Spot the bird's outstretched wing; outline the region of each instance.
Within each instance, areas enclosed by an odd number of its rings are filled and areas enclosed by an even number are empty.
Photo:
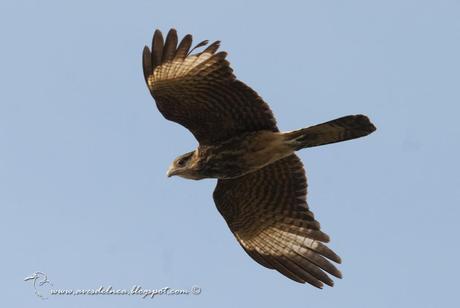
[[[329,242],[329,237],[320,230],[320,225],[314,218],[313,213],[309,211],[306,201],[307,184],[303,166],[299,158],[294,154],[257,171],[236,179],[224,180],[219,180],[214,193],[214,199],[217,207],[244,250],[255,260],[262,265],[271,269],[275,269],[284,275],[300,283],[309,283],[321,289],[324,283],[332,287],[333,281],[325,272],[341,278],[341,274],[329,260],[341,263],[340,257],[322,243]]]
[[[186,35],[179,44],[176,31],[172,28],[164,41],[160,31],[156,29],[153,38],[151,51],[146,45],[143,52],[143,66],[144,76],[151,93],[155,100],[158,108],[165,118],[178,123],[189,129],[201,144],[211,144],[248,131],[265,130],[277,131],[276,122],[270,109],[254,90],[235,78],[227,60],[225,52],[217,52],[219,41],[213,43],[200,53],[191,54],[192,35]],[[207,40],[197,45],[199,47],[206,45]]]

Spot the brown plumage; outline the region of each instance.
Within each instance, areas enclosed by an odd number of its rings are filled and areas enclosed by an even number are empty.
[[[265,267],[273,269],[298,282],[311,284],[319,288],[326,284],[332,286],[333,282],[327,273],[340,278],[341,274],[330,261],[341,263],[340,258],[322,243],[329,242],[329,237],[320,230],[320,226],[309,209],[306,201],[307,183],[302,163],[294,153],[299,149],[353,139],[367,135],[376,129],[365,115],[348,116],[317,125],[290,132],[279,132],[275,119],[268,105],[250,88],[235,77],[224,52],[217,52],[219,45],[218,40],[200,52],[192,53],[196,48],[206,45],[208,41],[203,41],[192,49],[192,35],[186,35],[179,43],[176,31],[172,28],[164,41],[161,31],[156,30],[152,42],[152,50],[145,46],[143,54],[143,67],[145,80],[159,110],[166,119],[176,122],[189,129],[199,142],[198,148],[177,158],[168,171],[168,176],[177,175],[190,179],[217,178],[218,182],[213,196],[217,207],[242,247],[252,258]]]

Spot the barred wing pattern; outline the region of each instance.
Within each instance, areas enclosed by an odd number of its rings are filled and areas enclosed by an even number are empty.
[[[326,272],[341,279],[341,273],[329,260],[340,263],[342,259],[322,243],[329,242],[329,237],[320,230],[320,225],[314,218],[313,214],[308,208],[306,200],[307,184],[303,166],[299,158],[294,154],[264,168],[239,178],[228,180],[219,180],[214,193],[214,200],[219,211],[225,219],[228,225],[243,248],[252,258],[265,267],[275,269],[284,275],[300,283],[306,282],[321,289],[324,284],[332,286],[333,282]]]
[[[146,45],[143,52],[143,69],[145,79],[159,110],[166,119],[179,123],[191,131],[200,144],[212,144],[246,132],[261,130],[268,130],[277,131],[276,122],[268,105],[249,87],[235,78],[226,57],[226,52],[217,52],[219,41],[213,43],[200,53],[190,54],[196,48],[207,44],[207,41],[202,42],[190,51],[192,36],[187,34],[177,46],[178,39],[175,29],[170,29],[165,42],[160,31],[156,30],[153,39],[151,52]]]

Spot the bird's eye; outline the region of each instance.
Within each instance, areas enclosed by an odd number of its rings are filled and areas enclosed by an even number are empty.
[[[178,160],[177,164],[179,167],[183,167],[184,166],[186,161],[185,158],[181,158],[183,159]]]

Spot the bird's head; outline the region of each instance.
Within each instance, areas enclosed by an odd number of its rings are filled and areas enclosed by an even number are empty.
[[[169,177],[177,175],[184,178],[198,180],[204,178],[198,171],[196,167],[196,161],[194,158],[194,151],[187,153],[180,156],[175,159],[169,168],[167,172],[167,176]]]

